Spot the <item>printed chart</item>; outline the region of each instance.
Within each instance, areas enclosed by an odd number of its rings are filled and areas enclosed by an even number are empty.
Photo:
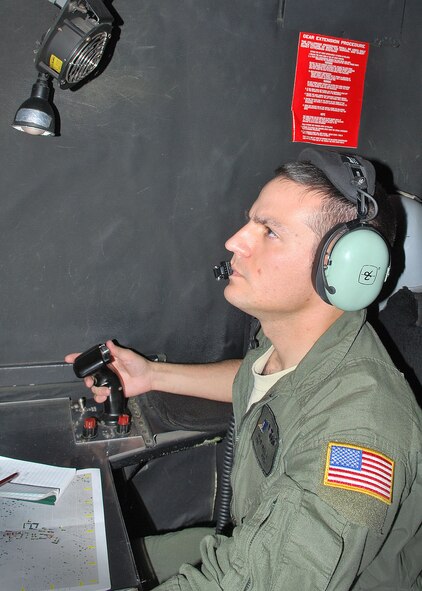
[[[110,589],[110,581],[100,474],[98,469],[79,470],[63,494],[54,506],[37,503],[7,499],[0,499],[0,560],[1,588],[8,591],[69,591],[85,589],[89,591],[105,591]]]

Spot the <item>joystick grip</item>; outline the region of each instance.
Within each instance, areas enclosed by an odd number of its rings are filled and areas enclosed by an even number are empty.
[[[107,364],[111,362],[111,357],[109,349],[103,344],[99,344],[91,348],[77,357],[74,362],[73,367],[76,376],[80,378],[91,376],[94,381],[94,385],[99,387],[104,386],[110,388],[110,394],[104,403],[104,422],[111,425],[116,424],[120,415],[126,413],[127,400],[124,396],[123,389],[119,377],[114,371],[109,368]]]

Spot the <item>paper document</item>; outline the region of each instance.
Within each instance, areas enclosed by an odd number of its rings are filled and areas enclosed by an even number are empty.
[[[78,591],[82,588],[87,591],[106,591],[110,589],[110,580],[100,473],[99,469],[78,470],[74,478],[55,505],[47,505],[4,498],[0,498],[0,570],[1,576],[0,589],[7,591]]]
[[[10,481],[0,486],[0,497],[4,497],[30,501],[40,502],[54,504],[72,480],[76,473],[76,469],[72,468],[59,467],[38,463],[19,460],[2,456],[0,456],[0,482],[12,474],[17,472],[17,475]]]

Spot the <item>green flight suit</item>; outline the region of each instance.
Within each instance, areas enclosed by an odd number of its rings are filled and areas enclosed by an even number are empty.
[[[247,402],[253,386],[251,365],[269,346],[268,340],[261,335],[259,348],[248,353],[235,379],[233,397],[236,426],[235,459],[232,474],[233,499],[232,512],[236,526],[230,539],[220,535],[205,537],[201,543],[202,568],[183,564],[178,574],[156,588],[162,591],[265,591],[347,591],[422,589],[422,414],[401,373],[396,369],[373,330],[365,321],[365,312],[349,312],[343,314],[318,341],[293,372],[281,378],[264,397],[246,413]],[[369,486],[330,482],[333,459],[329,452],[333,446],[341,452],[356,454],[363,452],[389,463],[392,473],[387,479],[387,490],[378,495],[378,476],[369,474]]]

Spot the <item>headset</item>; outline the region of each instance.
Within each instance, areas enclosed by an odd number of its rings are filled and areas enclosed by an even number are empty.
[[[345,311],[353,311],[365,308],[376,300],[389,274],[391,257],[389,246],[381,233],[368,223],[377,216],[378,207],[374,198],[376,174],[372,163],[358,155],[306,148],[300,154],[297,160],[311,163],[321,170],[344,197],[357,206],[357,216],[354,220],[334,226],[323,238],[317,250],[313,266],[312,275],[313,284],[316,291],[325,302]],[[369,215],[369,203],[374,205],[374,211]]]

